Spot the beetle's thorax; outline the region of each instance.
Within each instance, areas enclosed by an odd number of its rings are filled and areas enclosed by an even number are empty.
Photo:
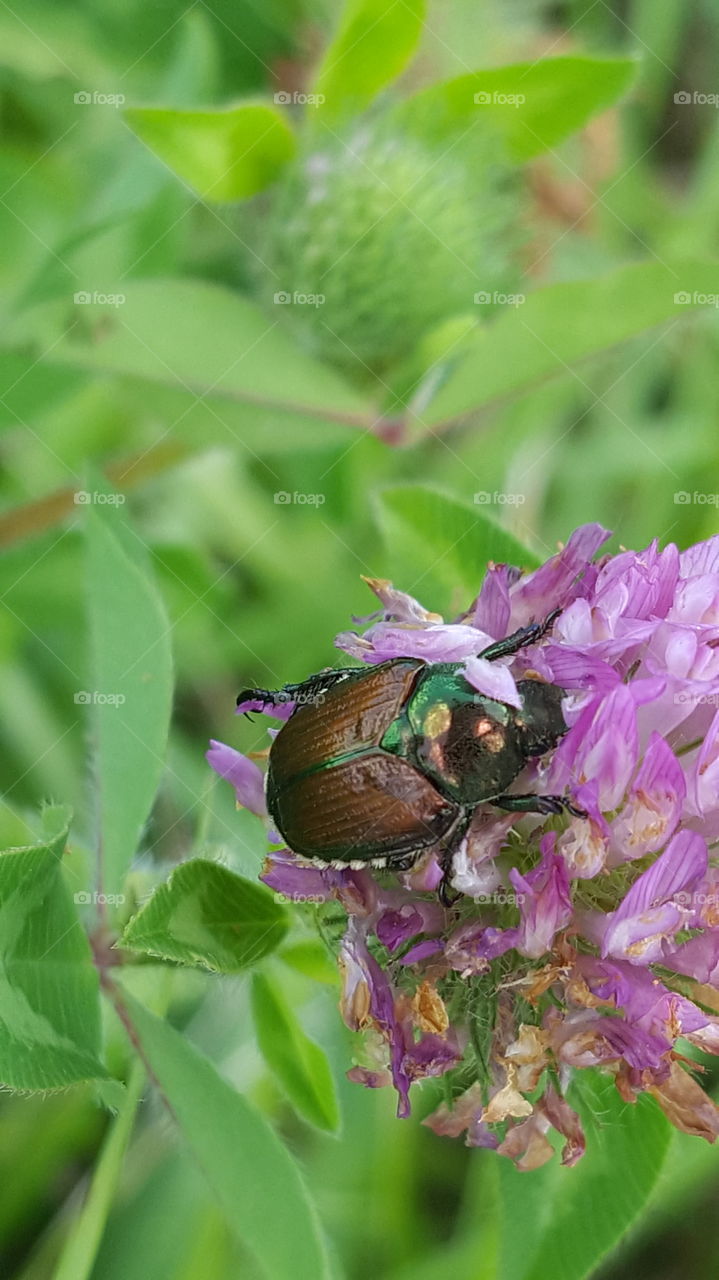
[[[443,792],[461,804],[474,804],[502,793],[518,774],[526,758],[511,710],[506,704],[480,696],[461,676],[461,664],[437,664],[426,669],[401,714],[382,741],[383,748],[404,757],[432,779]]]
[[[523,704],[517,709],[480,694],[464,679],[461,663],[429,665],[419,678],[400,715],[390,727],[382,740],[383,748],[407,759],[435,782],[439,789],[462,805],[473,805],[502,794],[514,781],[527,761],[554,747],[567,728],[561,712],[562,689],[539,680],[523,680],[517,685]]]

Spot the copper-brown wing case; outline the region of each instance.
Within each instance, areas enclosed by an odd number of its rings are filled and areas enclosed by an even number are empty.
[[[275,797],[274,818],[289,847],[301,855],[329,861],[336,859],[346,862],[356,859],[366,861],[388,855],[397,858],[432,845],[447,832],[459,812],[458,806],[441,795],[431,782],[406,761],[378,750],[359,756],[351,757],[318,772],[298,778]]]
[[[324,694],[321,702],[309,703],[298,708],[280,731],[271,748],[268,791],[281,790],[299,775],[348,753],[378,745],[386,730],[399,713],[415,682],[417,674],[425,665],[421,660],[409,659],[381,664],[338,683]]]

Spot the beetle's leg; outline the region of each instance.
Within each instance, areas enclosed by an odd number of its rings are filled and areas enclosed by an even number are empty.
[[[362,668],[344,668],[338,669],[328,668],[298,683],[285,685],[282,691],[286,696],[286,700],[299,700],[327,690],[348,677],[362,674]]]
[[[443,856],[443,877],[439,884],[437,892],[441,905],[447,908],[453,907],[462,895],[452,888],[449,881],[449,877],[451,872],[451,861],[449,866],[445,864],[445,859]]]
[[[508,636],[489,645],[477,655],[492,661],[504,656],[512,655],[524,647],[536,643],[546,634],[562,611],[558,608],[548,614],[542,622],[534,623],[519,629]]]
[[[268,706],[275,705],[287,700],[283,690],[272,691],[260,688],[248,688],[243,690],[237,695],[236,702],[236,706],[239,706],[246,702],[256,701]],[[250,715],[249,711],[243,714]]]
[[[291,702],[310,702],[328,690],[335,684],[352,674],[356,674],[357,668],[349,669],[331,669],[313,676],[297,684],[288,684],[277,690],[254,688],[243,690],[237,697],[236,706],[249,701],[260,701],[268,706]]]
[[[443,874],[437,892],[443,906],[452,907],[462,895],[451,888],[450,880],[452,875],[454,855],[461,843],[470,825],[473,815],[473,810],[461,812],[453,825],[440,843],[439,859]]]
[[[423,850],[418,851],[401,857],[397,859],[389,859],[387,865],[388,870],[395,872],[402,872],[410,870],[416,863]]]
[[[587,817],[586,812],[572,804],[566,797],[554,795],[518,794],[508,794],[491,799],[490,803],[509,812],[525,813],[556,814],[566,812],[575,817]]]

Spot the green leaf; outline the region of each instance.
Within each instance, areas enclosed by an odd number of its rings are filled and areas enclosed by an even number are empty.
[[[441,593],[443,605],[461,607],[462,602],[452,596],[459,585],[472,595],[478,592],[489,561],[510,563],[529,569],[539,564],[539,558],[510,533],[487,516],[482,505],[470,505],[430,488],[417,485],[404,485],[381,490],[377,498],[378,520],[388,547],[394,578],[405,589],[427,600],[433,600],[433,592]]]
[[[337,985],[339,977],[337,966],[330,956],[327,946],[318,940],[309,938],[299,940],[282,947],[278,957],[290,967],[315,981],[333,986]]]
[[[17,1090],[51,1090],[107,1076],[99,1061],[100,1043],[99,986],[87,939],[80,923],[63,874],[62,859],[67,833],[67,825],[45,843],[5,851],[0,854],[0,1085]],[[47,830],[52,824],[52,811],[48,816]]]
[[[432,141],[443,141],[474,126],[497,134],[502,141],[507,158],[516,163],[522,163],[553,147],[581,127],[594,115],[612,105],[627,91],[636,73],[637,63],[631,59],[597,59],[582,57],[558,57],[476,71],[430,87],[411,97],[396,110],[395,117],[404,127]]]
[[[159,384],[181,394],[185,410],[177,409],[174,436],[179,435],[183,421],[202,396],[200,419],[192,422],[194,440],[203,422],[203,434],[215,430],[227,400],[243,406],[265,406],[276,414],[278,410],[334,418],[344,424],[339,439],[345,437],[346,423],[369,428],[373,420],[367,402],[335,372],[302,351],[279,324],[283,307],[277,305],[277,319],[269,318],[252,302],[227,289],[202,281],[158,280],[134,281],[126,286],[126,302],[105,319],[102,331],[91,337],[71,337],[54,346],[51,357],[58,362],[104,374],[115,373]],[[244,439],[244,431],[229,429],[227,441],[236,445]],[[291,439],[294,447],[302,446],[297,424],[293,424]],[[272,444],[272,416],[263,437]]]
[[[218,863],[202,859],[193,859],[179,866],[129,923],[121,939],[122,946],[186,964],[197,965],[219,972],[234,973],[247,968],[276,948],[282,940],[288,927],[287,912],[264,886],[242,878]]]
[[[167,1101],[177,1123],[208,1178],[233,1230],[257,1259],[270,1280],[295,1280],[304,1276],[317,1280],[329,1280],[330,1271],[316,1213],[295,1164],[263,1117],[220,1076],[212,1064],[180,1034],[124,993],[121,998],[138,1038],[141,1052]]]
[[[0,424],[5,425],[38,418],[70,396],[79,387],[81,380],[76,371],[59,367],[45,366],[34,357],[24,352],[0,351]]]
[[[283,114],[265,103],[248,103],[224,110],[190,110],[148,107],[125,109],[124,116],[131,128],[166,164],[205,199],[214,202],[230,202],[249,198],[275,181],[295,150],[294,136]]]
[[[338,32],[326,52],[313,90],[322,95],[325,101],[320,104],[322,118],[337,118],[343,115],[363,110],[384,87],[392,82],[402,72],[414,53],[422,31],[426,5],[423,0],[403,0],[399,3],[389,3],[385,0],[348,0]]]
[[[586,1154],[573,1169],[564,1169],[554,1163],[530,1174],[518,1172],[507,1159],[499,1164],[501,1256],[499,1270],[505,1280],[583,1280],[594,1273],[599,1263],[616,1245],[645,1206],[659,1176],[673,1130],[652,1099],[644,1096],[633,1106],[622,1101],[611,1078],[584,1070],[571,1098],[581,1114],[587,1140]],[[521,1213],[522,1232],[516,1228]]]
[[[587,1140],[586,1155],[572,1168],[561,1167],[558,1153],[552,1161],[533,1172],[519,1172],[509,1160],[489,1151],[475,1151],[469,1167],[465,1199],[453,1239],[424,1255],[421,1263],[392,1271],[391,1280],[432,1280],[448,1274],[474,1277],[478,1280],[584,1280],[599,1274],[598,1265],[618,1244],[646,1208],[664,1166],[674,1186],[677,1180],[667,1163],[673,1153],[673,1130],[651,1098],[644,1095],[633,1105],[623,1103],[611,1078],[584,1068],[570,1093],[570,1102],[580,1111]],[[706,1145],[689,1139],[703,1150]]]
[[[275,983],[261,972],[253,976],[252,997],[252,1008],[258,1043],[266,1062],[297,1112],[311,1123],[322,1129],[336,1131],[339,1125],[339,1114],[335,1086],[326,1055],[318,1045],[306,1036],[295,1016]]]
[[[168,620],[162,602],[149,576],[144,548],[125,523],[121,505],[91,500],[87,513],[87,580],[90,633],[90,689],[75,692],[76,700],[90,704],[97,761],[100,829],[100,887],[105,894],[118,895],[136,848],[162,773],[172,700],[172,667]],[[86,492],[90,498],[113,497],[98,489]]]
[[[622,267],[601,278],[552,285],[528,294],[523,305],[507,307],[497,319],[479,329],[468,350],[421,416],[428,428],[444,425],[464,415],[529,390],[551,376],[570,373],[582,361],[667,321],[678,321],[706,305],[707,298],[719,293],[719,265],[681,262],[669,267],[657,262]]]

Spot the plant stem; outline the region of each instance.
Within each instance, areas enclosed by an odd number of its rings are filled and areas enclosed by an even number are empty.
[[[54,1280],[88,1280],[92,1272],[120,1174],[125,1153],[133,1125],[137,1107],[145,1079],[145,1072],[141,1062],[134,1060],[121,1109],[111,1123],[94,1169],[88,1192],[82,1208],[67,1237],[54,1276]]]

